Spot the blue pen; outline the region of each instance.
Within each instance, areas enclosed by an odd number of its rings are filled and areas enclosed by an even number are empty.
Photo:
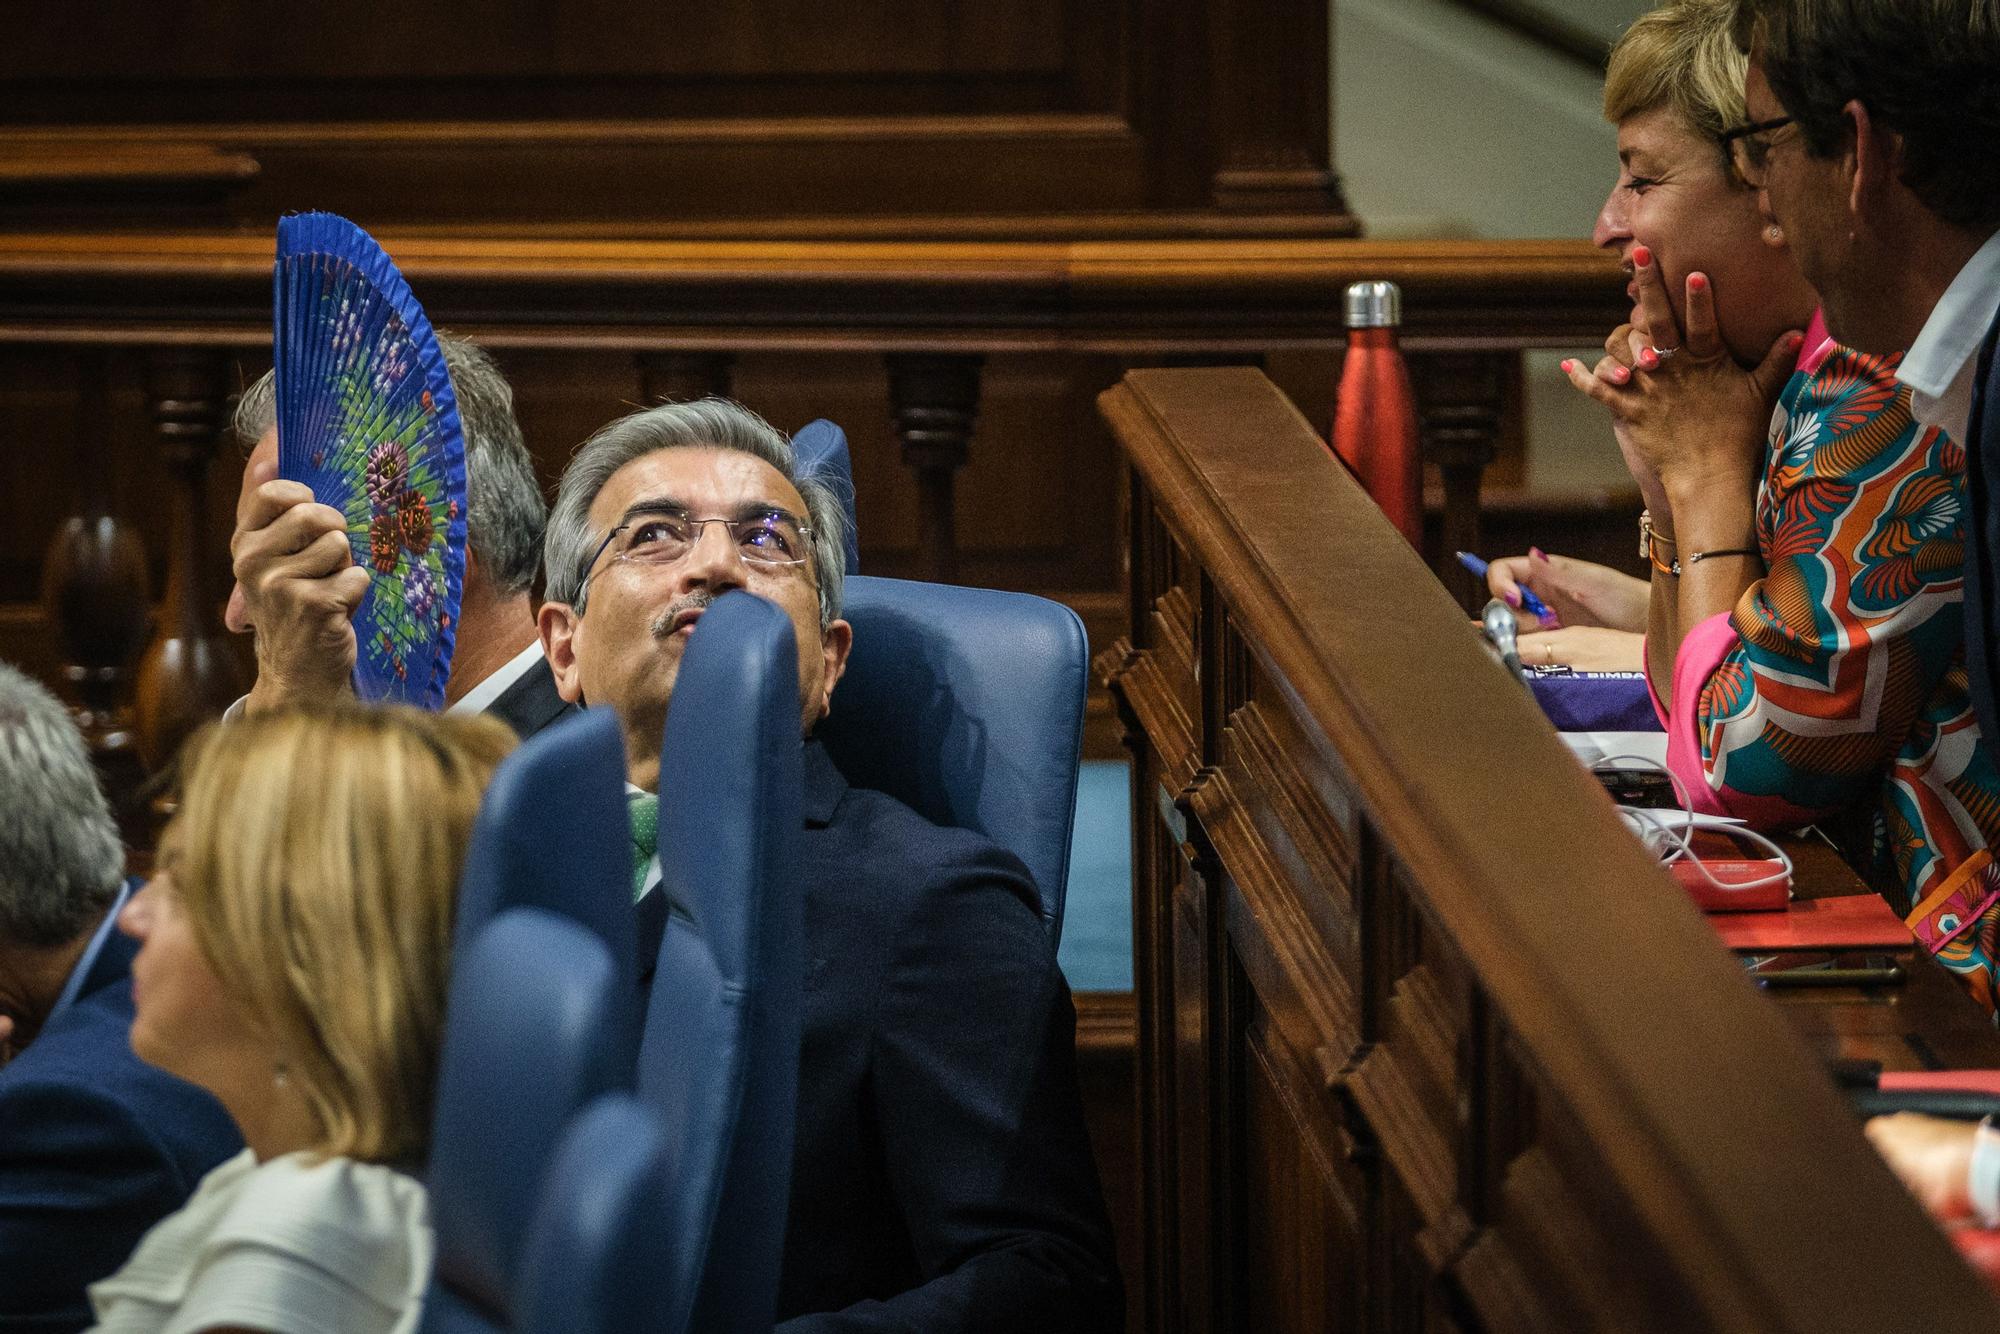
[[[1521,596],[1522,609],[1544,620],[1557,619],[1551,609],[1528,588],[1524,585],[1517,585]],[[1490,564],[1485,560],[1469,552],[1459,551],[1456,555],[1461,564],[1477,577],[1485,579]]]

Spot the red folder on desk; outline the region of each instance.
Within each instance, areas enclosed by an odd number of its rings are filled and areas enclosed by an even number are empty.
[[[1886,1091],[1919,1090],[1924,1091],[1971,1092],[2000,1096],[2000,1070],[1971,1070],[1884,1071],[1879,1077],[1878,1087]]]
[[[1912,933],[1881,898],[1871,893],[1795,901],[1782,911],[1717,914],[1708,918],[1728,949],[1752,952],[1801,949],[1823,950],[1880,948],[1905,950],[1914,944]]]

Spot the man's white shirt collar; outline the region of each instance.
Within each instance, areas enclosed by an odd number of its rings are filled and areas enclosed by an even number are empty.
[[[482,713],[544,657],[542,647],[538,638],[447,708],[446,713]]]
[[[1912,414],[1921,425],[1938,427],[1963,446],[1970,419],[1974,375],[1979,348],[2000,307],[2000,232],[1994,233],[1967,262],[1943,294],[1897,370],[1897,379],[1912,389]]]

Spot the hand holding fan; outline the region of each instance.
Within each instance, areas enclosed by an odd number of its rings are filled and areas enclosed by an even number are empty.
[[[361,699],[388,699],[434,709],[442,706],[455,637],[466,553],[465,445],[445,361],[425,314],[387,255],[361,228],[332,214],[308,213],[280,219],[274,282],[274,339],[280,476],[305,483],[319,502],[344,512],[355,561],[370,572],[370,586],[354,618],[358,650],[353,683]]]

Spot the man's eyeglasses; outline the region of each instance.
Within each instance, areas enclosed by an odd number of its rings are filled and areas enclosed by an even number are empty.
[[[1748,184],[1757,184],[1767,164],[1771,145],[1771,135],[1776,131],[1794,123],[1794,117],[1787,115],[1746,124],[1725,131],[1720,137],[1720,141],[1737,173]]]
[[[742,560],[756,567],[784,567],[801,565],[809,559],[811,528],[784,510],[776,510],[741,518],[698,518],[666,510],[612,528],[587,561],[573,610],[582,615],[594,567],[608,549],[612,552],[606,566],[626,561],[649,565],[670,565],[686,557],[698,542],[705,526],[714,522],[725,525]]]

